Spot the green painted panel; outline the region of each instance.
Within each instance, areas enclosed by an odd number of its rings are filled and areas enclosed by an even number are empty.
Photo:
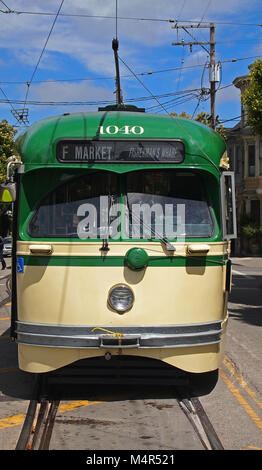
[[[95,140],[118,139],[128,140],[147,139],[180,139],[184,142],[186,151],[185,165],[213,167],[208,158],[218,167],[220,159],[226,148],[225,142],[220,135],[208,127],[196,121],[164,115],[150,114],[137,112],[101,111],[102,112],[78,113],[52,117],[35,123],[22,135],[17,140],[17,147],[22,157],[22,161],[25,165],[25,171],[41,166],[48,165],[62,167],[65,163],[59,163],[56,157],[56,143],[62,139],[91,139]],[[119,172],[130,171],[134,166],[141,167],[141,165],[110,164],[111,170]],[[106,168],[110,165],[83,163],[71,164],[71,167],[88,168]],[[124,131],[127,129],[138,129],[139,125],[145,131],[141,134]],[[110,134],[103,131],[115,125],[119,132]]]
[[[84,256],[32,256],[28,255],[23,257],[25,266],[70,266],[87,267],[98,266],[100,267],[125,266],[125,256]],[[176,256],[172,257],[164,256],[153,256],[148,258],[148,267],[179,267],[192,266],[211,266],[224,265],[225,262],[222,256],[198,257],[190,257],[188,256],[184,257]]]

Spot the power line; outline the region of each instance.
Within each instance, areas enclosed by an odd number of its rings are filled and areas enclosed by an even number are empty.
[[[81,105],[93,105],[110,104],[113,102],[110,100],[98,100],[76,101],[48,101],[28,100],[28,105],[37,105],[42,106],[40,105],[51,106],[65,106],[72,105],[76,106]],[[182,95],[188,93],[198,92],[200,89],[191,89],[178,92],[173,92],[156,95],[157,98],[166,98],[177,95]],[[127,102],[137,102],[153,100],[151,96],[144,96],[140,97],[131,98],[124,100]],[[22,104],[24,101],[16,99],[10,100],[6,97],[5,101],[0,99],[0,103]]]
[[[6,3],[2,0],[0,0],[3,5],[7,8],[9,13],[13,11],[6,5]]]
[[[62,0],[59,7],[54,20],[52,24],[51,28],[49,32],[43,48],[40,54],[39,58],[31,76],[31,78],[29,82],[27,82],[27,90],[25,98],[24,107],[25,108],[30,86],[34,78],[36,72],[41,60],[52,32],[64,2],[64,0]]]
[[[36,80],[30,85],[35,85],[41,83],[47,83],[66,82],[85,81],[108,80],[115,80],[115,77],[111,76],[112,77],[90,77],[76,78],[54,79],[40,80]],[[162,69],[153,71],[143,72],[137,73],[138,76],[147,76],[155,74],[164,73],[189,69],[200,68],[204,67],[207,63],[199,64],[188,66],[184,66]],[[221,60],[220,62],[221,64],[226,63],[234,63],[238,61],[255,59],[262,57],[262,55],[255,55],[257,56],[252,56],[241,58],[236,58]],[[1,85],[20,85],[22,84],[27,85],[28,82],[24,81],[1,81]],[[122,75],[121,78],[128,78],[132,77],[132,75]]]
[[[211,165],[215,167],[218,172],[219,172],[219,168],[218,167],[201,147],[197,141],[194,138],[179,122],[175,117],[170,115],[170,117],[176,124],[187,136],[193,140],[196,146],[200,151],[202,154],[201,156],[205,159],[210,162]],[[157,102],[166,113],[169,114],[166,108],[151,91],[137,76],[130,67],[126,64],[124,60],[119,57],[120,60],[125,66],[139,82],[146,90],[151,96],[151,97],[157,101]]]
[[[194,19],[180,19],[180,20],[172,18],[152,18],[130,17],[119,17],[118,15],[118,20],[143,21],[159,22],[178,23],[182,23],[187,22],[195,24],[195,25],[200,24],[210,23],[211,20],[207,21]],[[52,12],[21,11],[8,9],[8,11],[0,10],[1,13],[5,14],[28,15],[56,16],[56,14]],[[115,20],[115,16],[101,15],[76,14],[70,13],[61,13],[60,16],[63,17],[69,17],[90,18],[107,19],[111,19]],[[222,25],[234,25],[239,26],[237,25],[248,26],[262,26],[262,24],[256,23],[231,22],[229,22],[212,20],[214,23]]]
[[[199,24],[201,24],[206,13],[211,3],[211,0],[208,0],[208,3],[205,9],[200,21],[199,20]]]

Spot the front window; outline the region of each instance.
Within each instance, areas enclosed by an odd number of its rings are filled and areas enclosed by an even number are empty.
[[[113,173],[100,171],[78,177],[65,183],[57,188],[43,200],[31,219],[29,223],[29,233],[33,238],[72,237],[74,238],[79,237],[79,229],[83,232],[80,238],[84,238],[84,234],[89,235],[89,238],[106,238],[105,228],[113,222],[108,217],[111,206],[117,202],[120,193],[119,186],[119,181],[117,175]],[[85,215],[89,208],[92,212],[85,224]]]
[[[29,222],[28,231],[33,238],[58,238],[103,239],[107,238],[116,239],[158,239],[165,237],[172,239],[182,237],[211,237],[214,230],[213,220],[206,196],[204,180],[199,174],[184,171],[172,170],[149,170],[147,171],[137,171],[122,175],[104,171],[95,171],[67,181],[46,196],[34,213]]]
[[[213,223],[204,188],[204,183],[201,177],[193,173],[171,170],[161,170],[157,171],[139,172],[128,173],[127,177],[126,186],[126,194],[127,204],[130,216],[129,231],[129,236],[133,235],[134,238],[141,238],[142,234],[148,233],[153,238],[160,238],[160,235],[169,238],[175,238],[177,235],[181,237],[211,237],[213,230]]]

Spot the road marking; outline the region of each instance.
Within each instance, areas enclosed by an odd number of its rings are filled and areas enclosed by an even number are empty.
[[[240,384],[243,389],[245,390],[258,406],[262,409],[262,402],[259,401],[254,391],[252,391],[250,387],[249,387],[244,379],[239,375],[237,373],[232,363],[226,358],[224,358],[223,362],[224,364],[236,379]]]
[[[104,403],[100,401],[92,401],[84,400],[82,401],[75,401],[67,403],[60,405],[58,412],[65,413],[63,412],[71,411],[78,408],[83,407],[89,406],[101,403]],[[19,414],[17,415],[12,416],[5,418],[0,418],[0,430],[16,426],[23,424],[25,418],[25,414]]]
[[[17,415],[16,415],[5,418],[0,419],[0,430],[15,426],[22,425],[25,417],[23,414],[19,414]]]
[[[245,448],[239,449],[242,450],[249,450],[247,449],[256,450],[262,450],[262,448],[254,446],[250,446],[252,445],[248,446]]]
[[[65,413],[63,412],[71,411],[78,408],[92,405],[102,403],[101,401],[91,401],[83,400],[81,401],[75,401],[67,403],[60,405],[58,412]]]
[[[247,402],[236,387],[233,384],[221,368],[220,370],[220,375],[226,384],[230,391],[252,420],[261,431],[262,431],[262,421],[252,408]]]

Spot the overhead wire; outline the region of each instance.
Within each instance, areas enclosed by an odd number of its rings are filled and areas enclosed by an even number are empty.
[[[3,0],[0,0],[3,5],[7,8],[9,12],[13,12],[12,11],[6,4]]]
[[[204,11],[200,21],[199,22],[199,26],[202,22],[204,17],[205,16],[208,9],[210,5],[212,0],[208,0],[208,3]]]
[[[120,62],[121,61],[125,66],[134,76],[140,83],[148,92],[158,103],[162,108],[170,117],[177,125],[189,138],[193,140],[196,146],[200,151],[202,154],[201,156],[211,163],[211,165],[215,167],[218,172],[219,172],[219,168],[210,158],[207,154],[201,147],[195,139],[190,134],[178,121],[175,117],[170,115],[166,109],[165,107],[151,91],[136,75],[133,71],[119,55]]]
[[[33,105],[45,105],[52,106],[52,105],[56,106],[61,105],[61,106],[70,105],[92,105],[111,104],[111,100],[103,100],[69,101],[46,101],[28,100],[28,104]],[[156,96],[159,98],[165,98],[181,94],[188,93],[196,92],[200,89],[191,89],[193,90],[188,89],[183,91],[177,92],[164,93]],[[125,102],[137,102],[148,101],[154,99],[150,96],[143,96],[141,97],[127,98]],[[8,102],[16,104],[20,104],[24,102],[18,99],[8,100]],[[1,103],[7,102],[7,98],[6,100],[0,100]]]
[[[248,26],[257,26],[261,27],[262,24],[258,23],[250,23],[227,21],[220,21],[212,20],[208,21],[193,19],[180,19],[180,20],[173,18],[153,18],[131,17],[122,17],[118,16],[118,20],[144,21],[160,22],[177,23],[181,23],[188,22],[196,24],[208,24],[212,21],[222,25],[234,25],[239,26],[237,25]],[[1,13],[6,14],[10,14],[23,15],[23,14],[30,15],[56,16],[56,13],[52,12],[30,11],[26,11],[12,10],[5,6],[9,9],[6,11],[0,10]],[[103,15],[91,15],[80,13],[79,14],[75,13],[61,13],[60,16],[67,17],[92,18],[111,19],[115,20],[115,16]]]
[[[24,104],[24,108],[25,108],[28,96],[30,86],[33,80],[45,50],[53,30],[56,22],[59,15],[64,2],[64,0],[62,0],[59,7],[54,20],[52,24],[51,28],[49,32],[46,40],[41,52],[38,60],[32,74],[30,79],[28,83],[27,81],[27,89]]]
[[[49,83],[64,82],[85,81],[108,80],[115,80],[114,75],[109,77],[90,77],[74,78],[54,79],[40,80],[36,80],[30,85],[35,85],[41,83]],[[182,65],[178,67],[175,67],[157,70],[154,71],[140,72],[137,73],[138,76],[147,76],[156,74],[165,73],[176,71],[191,69],[204,67],[207,64],[197,64],[193,65],[186,66]],[[221,60],[220,61],[221,64],[226,63],[234,63],[238,61],[256,59],[262,57],[262,55],[255,55],[257,56],[252,56],[241,58],[236,58]],[[1,85],[14,85],[27,84],[27,81],[1,81]],[[122,75],[122,78],[128,78],[132,77],[132,75]]]
[[[0,0],[3,5],[9,10],[5,12],[0,9],[0,12],[5,13],[27,14],[56,15],[45,44],[34,70],[31,78],[29,82],[1,82],[1,84],[11,84],[26,83],[27,87],[27,91],[24,106],[24,108],[28,99],[29,88],[32,84],[36,72],[50,37],[59,13],[61,16],[99,18],[115,19],[116,23],[116,35],[117,33],[117,20],[128,20],[151,21],[179,22],[192,21],[190,20],[178,20],[168,19],[146,18],[118,17],[117,14],[117,0],[116,1],[116,14],[114,17],[98,15],[72,14],[61,13],[60,11],[65,0],[62,0],[61,4],[57,13],[37,12],[27,12],[11,10],[2,0]],[[66,80],[68,79],[34,81],[34,83],[43,83],[64,81],[97,80],[114,79],[114,77],[97,77],[95,78],[74,79]],[[177,70],[187,69],[197,67],[201,67],[205,64],[198,65],[183,67],[178,67],[161,70],[150,72],[145,72],[135,75],[151,75],[155,73],[160,73]],[[184,97],[177,98],[166,102],[166,106],[170,107],[172,101],[185,99],[187,101],[198,97],[198,106],[202,97],[201,94],[195,95],[189,95],[185,94]],[[32,102],[30,104],[58,105],[79,104],[84,104],[89,102]],[[20,102],[19,100],[9,100],[1,87],[1,91],[7,100],[0,100],[0,102],[7,102],[11,105]],[[250,26],[262,26],[261,24],[245,23],[215,22],[219,24],[240,24]],[[194,21],[194,23],[210,23],[203,20],[207,10],[210,6],[211,0],[209,1],[199,22]],[[251,56],[253,57],[226,60],[220,62],[234,62],[240,60],[245,60],[262,56]],[[221,90],[233,84],[230,84],[217,89]],[[181,15],[186,0],[185,0],[180,12]],[[159,102],[158,106],[163,108],[162,103]],[[131,76],[123,76],[123,78],[128,78]],[[161,95],[162,98],[165,95]]]

